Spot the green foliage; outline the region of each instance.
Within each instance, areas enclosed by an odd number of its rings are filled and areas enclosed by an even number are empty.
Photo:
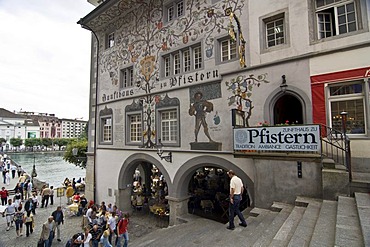
[[[20,147],[22,145],[23,141],[21,138],[11,138],[10,140],[10,144],[15,147]]]
[[[53,142],[54,141],[50,138],[42,138],[41,141],[41,145],[48,147],[52,146]]]
[[[6,143],[6,139],[4,138],[0,138],[0,145],[1,147],[3,143]]]
[[[40,138],[27,138],[29,139],[25,139],[25,141],[24,145],[27,147],[32,147],[41,145],[41,141]]]
[[[87,139],[79,139],[71,142],[67,145],[64,155],[63,159],[66,161],[82,168],[86,168],[86,164],[87,158],[86,153],[87,151],[88,143]],[[73,151],[71,151],[75,148],[79,149],[76,156],[73,155]]]

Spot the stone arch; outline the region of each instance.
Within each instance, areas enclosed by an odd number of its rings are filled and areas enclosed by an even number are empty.
[[[137,153],[128,157],[123,164],[119,172],[118,181],[118,193],[116,196],[116,201],[119,207],[130,212],[131,208],[131,199],[130,201],[131,192],[132,176],[134,173],[137,166],[142,163],[149,163],[154,165],[160,170],[164,177],[167,183],[168,188],[168,192],[171,193],[172,187],[172,183],[169,175],[166,169],[158,160],[151,156],[147,154],[143,153]]]
[[[180,199],[188,197],[188,184],[190,183],[191,177],[196,169],[200,168],[206,165],[210,165],[227,170],[234,170],[238,177],[240,177],[245,185],[249,188],[249,192],[252,194],[248,196],[250,196],[253,202],[254,200],[254,184],[245,172],[240,168],[231,162],[223,158],[212,156],[204,155],[206,156],[201,156],[193,158],[184,163],[179,169],[176,174],[173,181],[173,187],[171,193],[169,193],[169,196]]]
[[[264,106],[264,119],[268,122],[274,124],[274,110],[275,106],[279,99],[280,99],[285,96],[291,96],[297,99],[301,105],[302,109],[302,123],[304,124],[308,123],[312,123],[313,119],[312,118],[312,104],[310,99],[306,93],[300,89],[296,87],[289,85],[286,89],[285,93],[281,91],[280,88],[277,88],[266,98]]]

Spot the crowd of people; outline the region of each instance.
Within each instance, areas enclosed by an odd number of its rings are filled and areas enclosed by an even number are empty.
[[[17,183],[14,189],[14,196],[11,197],[4,185],[0,191],[1,202],[4,209],[1,216],[6,217],[6,231],[9,231],[15,225],[16,234],[17,238],[22,237],[25,232],[26,238],[34,233],[35,227],[40,227],[41,233],[38,242],[38,246],[51,247],[54,239],[61,243],[61,227],[64,223],[66,210],[72,205],[77,205],[78,208],[76,216],[82,216],[82,223],[83,232],[78,232],[69,238],[65,246],[73,247],[77,246],[108,247],[113,246],[122,247],[127,247],[129,238],[127,228],[129,221],[129,214],[119,210],[116,205],[101,203],[100,205],[91,200],[87,200],[84,194],[80,194],[81,188],[78,184],[84,184],[84,179],[67,179],[63,182],[70,181],[66,184],[67,208],[57,207],[41,226],[35,226],[36,208],[46,208],[54,204],[54,190],[53,186],[43,185],[40,191],[33,187],[31,177],[22,169],[16,178],[14,173],[14,179],[18,179]],[[0,155],[0,166],[2,170],[11,168],[12,163],[8,157]],[[8,181],[4,179],[6,186]]]

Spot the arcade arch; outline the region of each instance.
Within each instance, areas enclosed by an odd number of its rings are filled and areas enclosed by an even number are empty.
[[[126,159],[120,170],[118,185],[119,186],[116,200],[118,207],[126,210],[131,209],[131,197],[133,177],[137,168],[143,173],[143,179],[142,183],[150,184],[150,176],[153,165],[160,171],[167,183],[168,189],[168,198],[170,210],[170,224],[175,224],[175,218],[188,212],[188,203],[190,198],[189,193],[189,185],[197,170],[209,167],[225,171],[225,172],[231,169],[234,170],[248,188],[249,192],[249,196],[253,202],[254,200],[254,184],[248,175],[240,168],[231,162],[223,158],[207,155],[193,158],[184,163],[176,172],[176,174],[170,174],[163,165],[150,155],[141,153],[132,155]],[[169,179],[173,176],[173,180]]]

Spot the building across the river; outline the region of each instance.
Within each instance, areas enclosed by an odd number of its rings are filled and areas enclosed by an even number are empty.
[[[322,149],[320,137],[325,138],[327,126],[342,133],[343,123],[352,147],[352,163],[369,163],[370,126],[370,62],[369,2],[365,0],[333,1],[312,0],[254,1],[181,0],[177,1],[147,0],[121,0],[97,1],[89,0],[98,7],[77,22],[92,33],[89,145],[86,192],[99,201],[114,201],[124,210],[131,208],[132,182],[136,169],[141,171],[143,185],[153,187],[153,170],[160,170],[160,177],[167,183],[166,196],[170,209],[170,223],[175,224],[178,216],[187,213],[195,193],[191,188],[198,174],[219,175],[232,168],[249,188],[253,206],[269,207],[273,201],[293,202],[298,195],[322,198],[324,193],[322,182]],[[259,135],[262,145],[255,146],[252,142]],[[261,127],[245,131],[244,127]],[[240,153],[235,144],[243,147]],[[240,126],[244,131],[235,131]],[[294,142],[298,145],[286,145]],[[275,151],[283,147],[284,151]],[[272,129],[278,125],[280,129]]]

